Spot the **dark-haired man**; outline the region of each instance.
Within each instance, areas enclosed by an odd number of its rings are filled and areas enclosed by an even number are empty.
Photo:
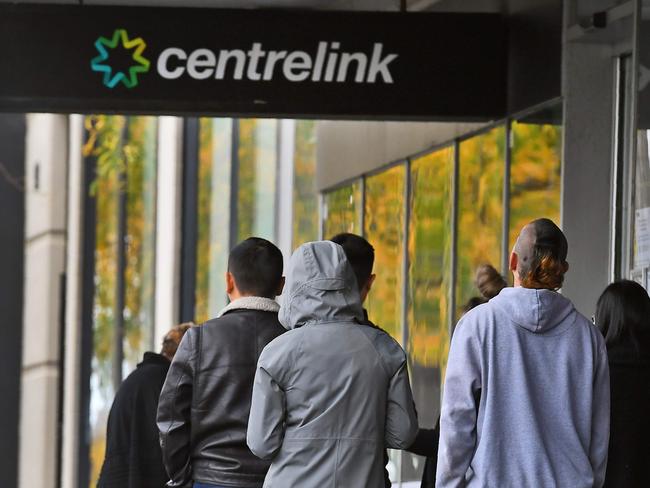
[[[362,304],[366,299],[377,276],[372,273],[374,264],[374,248],[365,238],[351,233],[341,233],[329,239],[340,245],[343,249],[355,275]],[[439,429],[437,425],[435,429],[419,429],[416,439],[407,451],[427,458],[423,475],[422,488],[434,487],[435,482],[435,459],[437,455]],[[392,484],[386,469],[384,475],[385,488],[390,488]],[[378,327],[369,320],[367,312],[364,308],[366,324],[372,327]],[[389,462],[387,453],[384,461]]]
[[[607,459],[609,428],[609,378],[606,349],[602,335],[590,321],[576,311],[572,303],[558,292],[568,268],[567,258],[568,244],[563,232],[549,219],[538,219],[523,227],[510,258],[510,268],[514,277],[514,287],[503,289],[495,298],[467,313],[459,322],[454,333],[448,360],[441,415],[437,476],[437,487],[551,487],[596,488],[603,486]]]
[[[234,247],[230,254],[226,276],[227,292],[231,302],[215,318],[190,331],[182,342],[171,366],[161,394],[157,419],[164,461],[170,480],[167,486],[204,488],[239,487],[252,488],[261,487],[270,463],[253,456],[246,444],[246,437],[254,377],[259,356],[266,345],[285,331],[278,319],[279,306],[274,298],[282,292],[284,281],[282,276],[283,260],[280,250],[269,241],[258,238],[249,238]]]

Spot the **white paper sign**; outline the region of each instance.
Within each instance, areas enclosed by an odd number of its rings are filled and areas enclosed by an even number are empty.
[[[642,268],[650,265],[650,207],[647,207],[636,210],[635,215],[635,268]]]

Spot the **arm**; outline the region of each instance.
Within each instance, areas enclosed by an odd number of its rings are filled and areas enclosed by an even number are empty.
[[[191,444],[191,425],[190,421],[196,353],[194,339],[194,332],[201,332],[197,329],[187,331],[182,340],[171,364],[159,399],[157,415],[157,423],[160,434],[160,441],[162,452],[163,462],[170,479],[167,486],[174,487],[182,487],[191,483],[192,479],[190,460]]]
[[[247,433],[247,444],[252,453],[262,459],[273,459],[281,447],[284,436],[284,422],[286,413],[284,392],[279,385],[263,365],[264,351],[260,358],[255,376],[250,414]]]
[[[407,451],[420,456],[426,457],[437,458],[439,439],[439,419],[434,429],[419,429],[415,439]]]
[[[477,339],[467,325],[461,321],[455,331],[452,342],[447,367],[440,423],[440,438],[437,469],[437,487],[441,488],[464,487],[466,474],[474,453],[476,444],[476,427],[478,404],[480,396],[481,382],[480,350]]]
[[[594,487],[599,488],[603,486],[605,480],[609,441],[610,413],[610,395],[609,372],[607,355],[604,344],[600,344],[593,386],[593,396],[592,431],[589,455],[594,474]]]
[[[404,449],[412,443],[417,433],[418,427],[417,415],[415,411],[414,404],[406,363],[405,357],[403,362],[397,371],[390,380],[388,388],[385,433],[385,442],[387,447],[397,449]]]

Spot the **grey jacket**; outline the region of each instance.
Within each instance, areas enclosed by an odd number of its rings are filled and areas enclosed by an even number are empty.
[[[331,242],[316,242],[303,245],[292,255],[279,317],[282,324],[291,330],[270,343],[261,354],[255,378],[247,438],[249,449],[260,458],[273,460],[263,487],[282,488],[383,488],[384,447],[404,449],[409,446],[417,433],[417,422],[407,370],[405,354],[399,344],[381,330],[362,324],[363,315],[354,275],[340,246]]]
[[[609,423],[609,380],[607,358],[603,337],[593,324],[577,312],[571,302],[558,292],[519,288],[504,288],[497,297],[467,313],[459,323],[454,333],[447,367],[441,417],[436,486],[440,488],[476,487],[521,488],[600,488],[603,483],[607,458]]]

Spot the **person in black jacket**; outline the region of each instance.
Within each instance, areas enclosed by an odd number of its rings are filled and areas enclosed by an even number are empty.
[[[610,436],[605,484],[605,488],[633,488],[650,487],[650,298],[644,288],[636,282],[624,280],[609,285],[598,300],[594,322],[604,335],[608,353],[610,375],[611,409]]]
[[[278,248],[265,239],[249,238],[234,247],[230,254],[226,278],[227,292],[231,302],[217,317],[189,331],[184,338],[172,363],[160,397],[157,419],[164,463],[170,479],[168,487],[239,487],[254,488],[261,487],[270,465],[269,461],[259,459],[247,448],[246,439],[254,379],[258,358],[266,345],[285,331],[278,319],[279,304],[273,298],[281,294],[284,283],[282,254]]]
[[[105,457],[98,482],[98,488],[163,488],[168,478],[163,465],[156,423],[156,415],[159,396],[172,359],[184,334],[194,324],[186,323],[173,327],[165,336],[161,353],[146,352],[142,361],[132,373],[124,380],[117,392],[110,411],[107,426],[107,445]]]

